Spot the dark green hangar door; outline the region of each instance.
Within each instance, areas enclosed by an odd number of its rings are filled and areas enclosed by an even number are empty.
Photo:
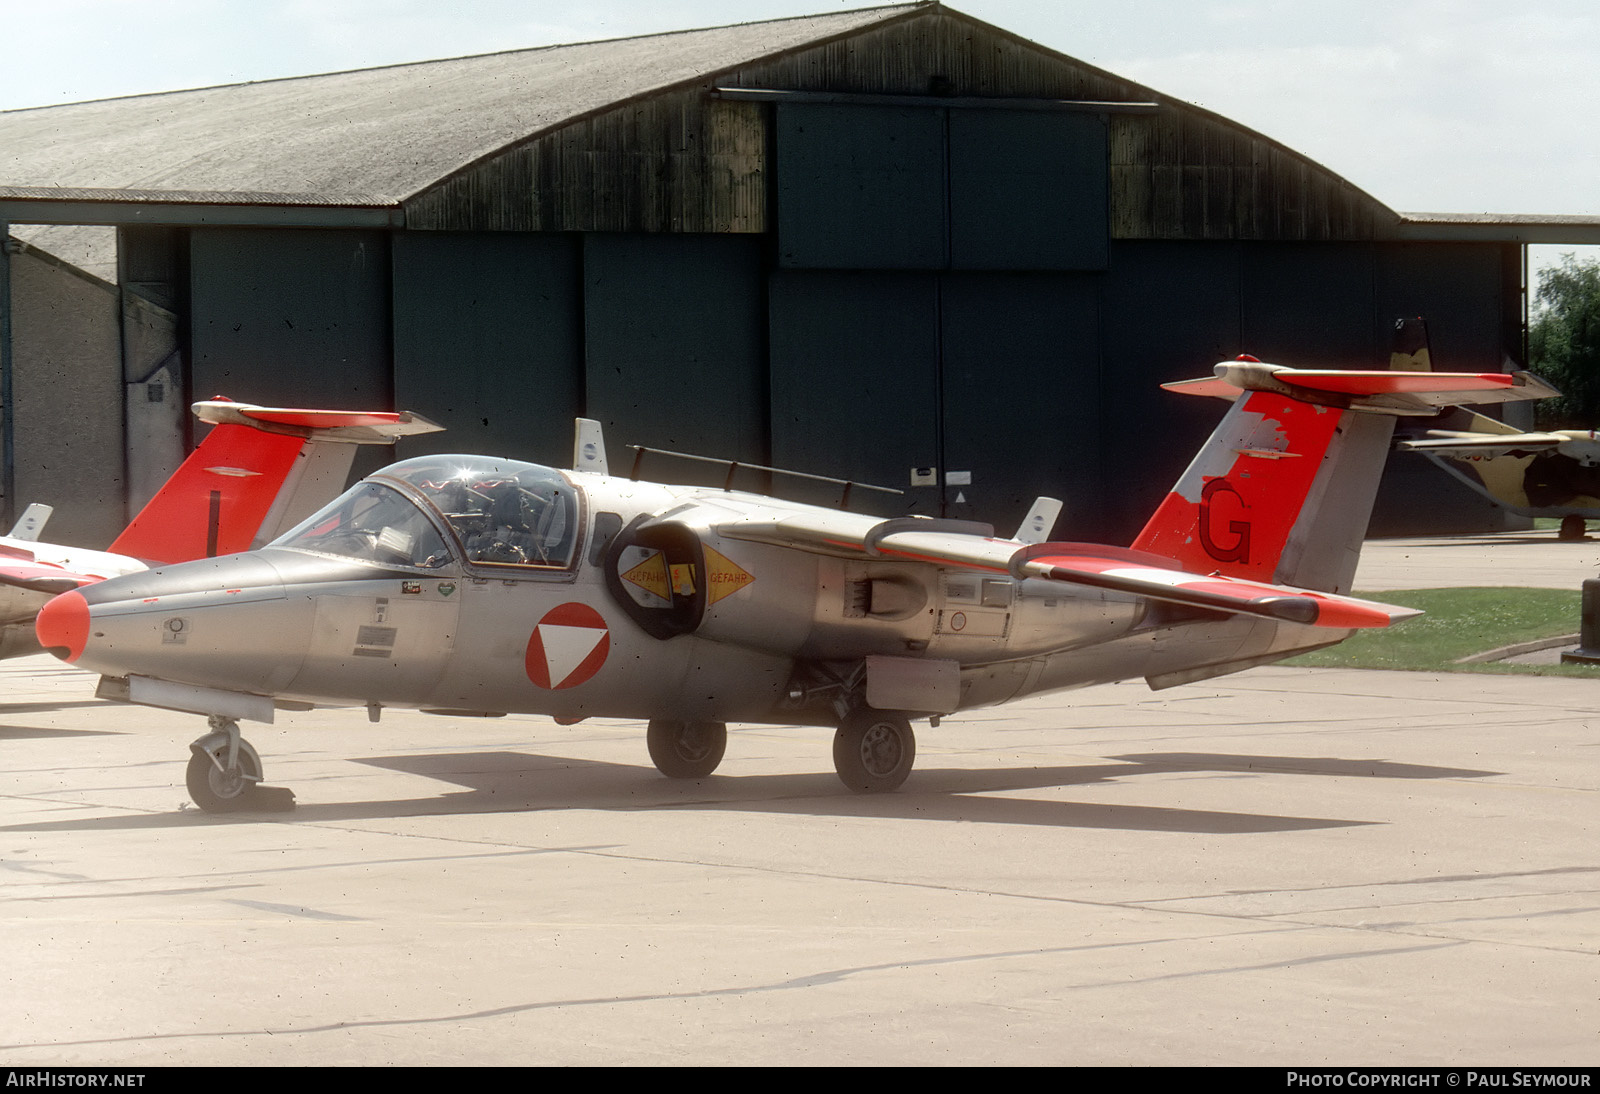
[[[770,281],[773,461],[909,490],[914,511],[991,520],[1008,532],[1038,493],[1062,497],[1068,512],[1059,533],[1087,535],[1098,505],[1099,291],[1108,250],[1106,122],[1099,114],[1050,110],[784,102],[776,107],[778,263]]]
[[[207,227],[190,230],[192,393],[198,399],[222,396],[270,405],[371,409],[388,407],[393,400],[390,361],[389,240],[386,232],[358,230],[237,228]]]

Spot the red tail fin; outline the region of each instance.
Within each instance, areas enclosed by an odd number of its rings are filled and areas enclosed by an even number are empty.
[[[1184,570],[1274,582],[1281,555],[1345,414],[1333,408],[1303,403],[1269,392],[1251,392],[1237,403],[1134,542],[1132,547],[1175,560]]]
[[[433,423],[409,413],[364,413],[266,408],[217,400],[195,404],[196,415],[217,425],[108,549],[112,552],[155,563],[170,563],[249,550],[315,510],[343,490],[356,443],[392,443],[399,436],[440,429]]]
[[[1248,360],[1217,365],[1216,378],[1165,386],[1183,393],[1240,396],[1132,546],[1174,560],[1185,570],[1342,593],[1348,590],[1385,459],[1394,416],[1433,413],[1439,405],[1543,398],[1552,390],[1529,375],[1295,370]]]

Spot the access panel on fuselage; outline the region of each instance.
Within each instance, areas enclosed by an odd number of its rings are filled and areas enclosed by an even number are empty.
[[[455,650],[459,604],[453,576],[371,581],[363,588],[353,585],[345,592],[316,595],[312,634],[299,672],[287,690],[314,695],[340,695],[352,700],[411,705],[425,702],[439,679],[446,673]]]

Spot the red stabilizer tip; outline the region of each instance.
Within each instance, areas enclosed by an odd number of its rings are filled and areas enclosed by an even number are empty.
[[[40,643],[45,649],[68,662],[75,662],[83,652],[89,632],[90,620],[89,606],[82,594],[74,591],[61,594],[49,601],[39,613],[36,620],[36,634]]]

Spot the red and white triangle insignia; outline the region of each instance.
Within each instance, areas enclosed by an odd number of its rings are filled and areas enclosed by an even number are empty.
[[[609,652],[610,641],[609,630],[602,616],[589,605],[570,601],[553,609],[535,626],[527,647],[525,664],[528,677],[538,687],[553,690],[575,687],[592,678],[604,664]]]

